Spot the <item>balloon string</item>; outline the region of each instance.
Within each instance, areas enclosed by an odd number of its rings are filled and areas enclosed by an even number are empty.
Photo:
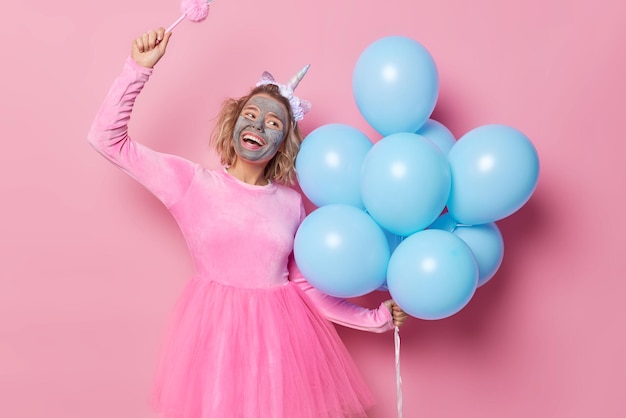
[[[187,14],[184,14],[178,18],[170,27],[165,30],[166,34],[168,32],[170,32],[180,23],[185,19],[186,15]]]
[[[397,400],[398,418],[402,418],[402,383],[400,371],[400,342],[399,329],[396,325],[394,333],[395,353],[396,381],[397,391]]]

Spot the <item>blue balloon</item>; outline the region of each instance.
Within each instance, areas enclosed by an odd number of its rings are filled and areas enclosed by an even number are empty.
[[[427,229],[435,229],[447,231],[452,233],[456,229],[458,224],[449,214],[450,213],[445,213],[438,217]]]
[[[530,140],[522,133],[514,128],[503,125],[485,125],[472,130],[461,137],[452,148],[448,156],[452,175],[452,188],[448,204],[448,211],[454,219],[463,224],[482,224],[496,221],[505,218],[520,209],[528,200],[536,188],[539,172],[539,160],[537,152]]]
[[[392,254],[396,247],[401,243],[404,238],[405,237],[396,235],[385,229],[382,230],[385,234],[389,247],[390,253]],[[383,291],[388,291],[388,287],[386,281],[386,279],[382,286],[376,290]]]
[[[385,229],[383,229],[389,245],[390,253],[394,253],[393,252],[402,241],[404,238],[403,236],[399,236],[390,232]]]
[[[369,214],[385,229],[396,235],[407,236],[428,226],[437,218],[444,208],[450,192],[451,178],[447,159],[435,145],[422,136],[412,133],[398,133],[386,137],[377,142],[367,154],[363,163],[361,181],[361,192],[363,201]]]
[[[373,145],[367,136],[355,128],[342,124],[329,124],[320,127],[311,132],[303,141],[295,162],[298,181],[301,189],[310,201],[319,207],[331,204],[348,204],[364,210],[360,189],[360,176],[362,163],[366,155]]]
[[[401,132],[416,132],[430,116],[436,104],[439,92],[439,77],[434,60],[424,46],[410,38],[399,36],[391,36],[377,40],[366,48],[357,60],[353,74],[353,94],[359,110],[368,123],[383,136]]]
[[[406,313],[417,318],[429,320],[443,319],[456,313],[466,306],[474,295],[477,286],[478,270],[472,251],[462,239],[447,231],[430,229],[418,232],[408,237],[396,248],[388,263],[387,284],[391,296]]]
[[[390,255],[388,242],[384,232],[369,215],[353,206],[341,204],[334,204],[321,207],[310,213],[301,224],[295,236],[294,254],[297,265],[310,284],[325,293],[341,298],[362,296],[379,288],[384,284],[387,266]]]
[[[450,150],[456,141],[455,137],[447,127],[441,123],[433,119],[429,119],[424,124],[416,133],[423,136],[432,142],[441,150],[443,154],[447,156]]]
[[[478,225],[468,225],[458,224],[448,213],[439,217],[428,229],[438,229],[450,232],[462,239],[470,248],[476,260],[478,268],[478,282],[477,287],[481,287],[493,277],[499,268],[502,262],[504,254],[504,244],[502,235],[499,229],[495,223],[490,223]]]

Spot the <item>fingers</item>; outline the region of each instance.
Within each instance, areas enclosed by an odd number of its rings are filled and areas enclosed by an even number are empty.
[[[156,30],[152,30],[145,32],[141,35],[136,38],[134,42],[136,48],[138,52],[143,53],[148,52],[152,50],[164,40],[165,38],[169,39],[170,33],[166,34],[168,35],[166,38],[165,30],[165,29],[161,27]],[[166,47],[164,44],[162,48]]]
[[[140,65],[147,68],[153,68],[165,54],[167,45],[172,34],[171,32],[165,33],[165,29],[160,28],[158,29],[149,31],[142,34],[133,41],[131,52],[131,57]]]
[[[394,325],[398,327],[401,327],[408,317],[408,316],[398,305],[394,303],[394,305],[392,308],[392,314]]]
[[[408,315],[403,310],[392,298],[383,302],[385,306],[391,314],[394,325],[398,327],[402,326],[408,317]]]
[[[167,32],[166,34],[164,28],[160,28],[160,33],[158,30],[157,35],[157,44],[162,53],[164,54],[167,47],[167,45],[171,36],[172,36],[172,32]]]
[[[146,33],[148,34],[144,34],[144,37],[147,36],[147,41],[149,50],[153,50],[156,45],[157,37],[156,31],[153,30],[148,32]]]
[[[141,53],[145,52],[144,47],[144,45],[142,37],[136,37],[133,43],[134,49],[135,49],[140,53]]]
[[[403,310],[396,302],[392,300],[391,303],[391,309],[390,309],[392,316],[394,325],[397,327],[401,327],[404,323],[408,317],[408,315]]]

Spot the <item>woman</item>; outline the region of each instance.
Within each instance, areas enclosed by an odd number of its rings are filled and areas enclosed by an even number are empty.
[[[291,180],[301,137],[296,123],[307,110],[306,103],[293,96],[293,85],[279,85],[267,73],[249,95],[225,103],[214,132],[214,143],[225,167],[220,170],[208,170],[180,157],[159,153],[131,140],[127,128],[134,102],[157,63],[165,53],[171,35],[161,28],[142,35],[135,40],[123,71],[113,84],[90,130],[89,141],[103,155],[146,187],[165,204],[176,220],[186,240],[196,268],[196,275],[186,286],[178,302],[171,331],[158,369],[154,393],[154,406],[167,417],[341,417],[364,416],[372,398],[333,326],[327,320],[357,329],[383,332],[402,325],[407,315],[390,299],[372,311],[324,294],[310,286],[295,265],[292,252],[295,233],[305,214],[300,193],[279,183]]]

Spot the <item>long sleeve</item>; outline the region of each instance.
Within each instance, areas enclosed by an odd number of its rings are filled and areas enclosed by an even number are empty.
[[[388,331],[394,328],[392,315],[382,302],[377,309],[370,309],[359,306],[340,298],[334,297],[326,294],[313,287],[304,277],[298,268],[292,255],[289,264],[289,271],[290,281],[297,285],[313,302],[324,316],[331,321],[340,325],[360,330],[380,333]]]
[[[152,73],[152,69],[142,67],[137,64],[129,57],[124,64],[122,72],[114,81],[91,127],[88,137],[89,143],[101,154],[147,188],[169,208],[184,195],[190,184],[197,169],[197,165],[177,156],[157,152],[141,144],[132,141],[128,133],[128,125],[136,98],[139,94]]]

